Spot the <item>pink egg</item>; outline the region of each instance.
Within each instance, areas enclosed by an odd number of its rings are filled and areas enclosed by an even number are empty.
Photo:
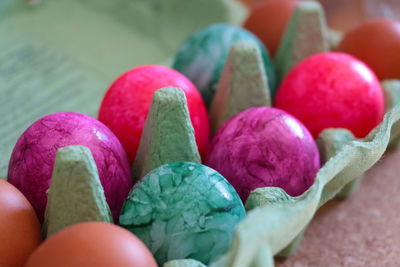
[[[219,130],[214,137],[206,158],[206,164],[221,173],[235,188],[244,203],[251,191],[257,188],[271,186],[283,188],[289,195],[297,196],[303,193],[313,184],[315,176],[320,167],[320,160],[316,144],[312,136],[302,123],[292,116],[281,110],[267,107],[258,107],[248,109],[238,114],[226,122]]]
[[[289,72],[280,85],[274,100],[274,106],[285,111],[299,119],[309,130],[315,138],[326,128],[344,128],[350,130],[357,138],[363,138],[382,122],[385,111],[384,93],[379,81],[369,67],[359,60],[345,53],[325,52],[310,56],[299,63]]]
[[[13,150],[10,160],[8,172],[8,181],[20,190],[32,204],[42,223],[47,201],[46,191],[49,187],[56,153],[59,148],[71,145],[84,145],[91,150],[98,169],[99,177],[104,190],[106,199],[110,207],[115,221],[117,222],[121,207],[132,186],[129,163],[125,151],[117,138],[105,125],[93,118],[83,114],[68,112],[61,112],[48,115],[34,122],[19,138]]]

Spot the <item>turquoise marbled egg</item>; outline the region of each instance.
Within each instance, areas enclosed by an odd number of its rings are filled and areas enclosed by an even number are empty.
[[[202,95],[207,106],[210,106],[214,94],[224,66],[228,56],[231,46],[236,42],[242,40],[253,40],[259,45],[264,63],[265,69],[268,77],[268,81],[271,92],[275,92],[277,86],[276,73],[273,63],[265,47],[257,37],[245,29],[226,24],[214,24],[206,28],[200,30],[196,32],[184,42],[177,53],[172,67],[182,73],[194,83]]]
[[[216,257],[224,253],[228,250],[236,224],[245,217],[245,210],[241,201],[235,190],[224,177],[214,170],[206,166],[191,162],[177,162],[164,165],[148,173],[131,191],[123,206],[119,221],[121,225],[132,232],[144,242],[153,254],[159,265],[170,260],[177,259],[192,258],[207,264]]]

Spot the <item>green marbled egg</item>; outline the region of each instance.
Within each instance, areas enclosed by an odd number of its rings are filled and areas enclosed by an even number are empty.
[[[177,162],[164,165],[150,172],[138,183],[133,188],[123,206],[119,220],[121,225],[132,232],[144,242],[153,254],[159,265],[169,260],[189,258],[195,259],[207,264],[216,257],[224,253],[228,250],[236,224],[245,217],[245,210],[241,201],[235,190],[224,177],[214,170],[201,164],[190,162]]]
[[[210,106],[213,97],[225,63],[231,47],[235,42],[243,40],[253,40],[259,45],[265,68],[268,78],[268,83],[273,96],[277,87],[276,72],[272,61],[265,47],[257,37],[245,29],[226,24],[214,24],[206,28],[197,31],[185,41],[178,51],[172,67],[182,73],[194,83],[202,95],[207,106]]]

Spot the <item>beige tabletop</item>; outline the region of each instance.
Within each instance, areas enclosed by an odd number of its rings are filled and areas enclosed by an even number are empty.
[[[400,148],[385,154],[379,162],[367,172],[358,191],[347,200],[331,200],[320,209],[309,226],[296,254],[285,260],[276,260],[276,266],[369,266],[400,266]]]

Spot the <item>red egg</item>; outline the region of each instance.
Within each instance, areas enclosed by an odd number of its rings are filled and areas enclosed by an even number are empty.
[[[400,79],[400,22],[388,19],[375,19],[373,20],[365,21],[346,33],[343,39],[338,46],[336,50],[348,53],[356,57],[364,62],[375,72],[379,79]]]
[[[119,139],[127,152],[129,158],[132,163],[135,158],[136,154],[147,115],[150,108],[153,93],[157,90],[163,87],[177,87],[184,91],[186,98],[191,121],[194,129],[196,141],[200,153],[203,157],[207,150],[209,139],[209,122],[206,108],[200,94],[190,80],[180,73],[167,67],[155,65],[147,65],[134,68],[125,73],[116,80],[107,91],[102,101],[99,113],[99,120],[109,127]]]
[[[274,106],[284,110],[293,115],[303,122],[315,138],[323,130],[327,128],[347,128],[358,138],[364,137],[382,121],[384,113],[384,95],[379,82],[375,75],[364,63],[349,55],[341,53],[327,52],[314,55],[304,60],[293,68],[281,83],[274,101]]]
[[[56,233],[40,245],[31,255],[24,266],[27,267],[72,267],[123,267],[127,266],[134,267],[157,267],[155,260],[150,252],[141,240],[127,230],[115,225],[99,222],[84,222],[68,227]]]
[[[284,32],[298,1],[296,0],[266,0],[257,4],[252,8],[249,16],[245,22],[244,27],[255,34],[264,44],[266,46],[272,57],[274,57],[277,51]]]

